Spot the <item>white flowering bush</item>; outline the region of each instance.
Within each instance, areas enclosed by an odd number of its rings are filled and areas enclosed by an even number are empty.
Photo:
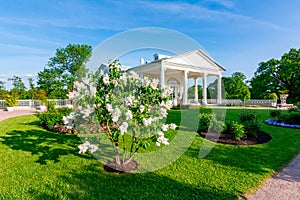
[[[153,141],[158,146],[169,144],[168,139],[164,137],[164,132],[170,129],[175,130],[176,124],[164,124],[163,120],[167,117],[168,111],[172,106],[172,102],[170,97],[171,89],[167,87],[160,89],[158,80],[145,77],[142,80],[135,72],[125,73],[121,72],[120,64],[116,61],[109,64],[109,73],[104,75],[101,71],[97,73],[88,75],[88,77],[80,82],[75,82],[74,89],[69,95],[73,102],[74,110],[70,115],[63,118],[65,123],[68,128],[72,128],[76,127],[80,134],[105,134],[114,146],[116,164],[121,165],[125,165],[129,163],[137,152],[142,148],[146,149]],[[80,153],[84,153],[87,151],[93,152],[97,151],[98,147],[86,141],[83,145],[79,145]]]

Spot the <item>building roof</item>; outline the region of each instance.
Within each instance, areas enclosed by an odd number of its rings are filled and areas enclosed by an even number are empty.
[[[152,66],[159,63],[163,63],[169,65],[179,65],[187,68],[202,69],[207,69],[219,71],[226,71],[226,69],[219,64],[213,59],[208,55],[201,50],[195,50],[181,54],[169,57],[163,58],[150,62],[130,68],[128,71],[133,70],[138,70],[143,68],[147,68],[148,66]]]

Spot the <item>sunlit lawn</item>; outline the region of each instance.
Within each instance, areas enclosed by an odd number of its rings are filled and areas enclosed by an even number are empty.
[[[62,135],[50,132],[40,128],[38,119],[33,115],[9,119],[0,123],[0,199],[235,199],[259,186],[264,179],[288,163],[300,150],[300,131],[295,129],[287,129],[261,124],[262,130],[272,135],[273,139],[269,143],[252,146],[236,146],[217,144],[204,158],[199,158],[199,150],[203,145],[203,138],[196,136],[190,148],[178,159],[168,166],[153,172],[132,174],[113,174],[103,171],[103,164],[89,154],[79,155],[77,147],[82,141],[75,135]],[[194,132],[197,127],[195,118],[199,114],[198,110],[181,111],[171,111],[168,118],[168,122],[182,123],[179,132],[180,134],[195,135]],[[238,115],[242,110],[233,109],[226,112],[226,120],[238,120]],[[256,112],[260,117],[261,121],[268,118],[269,110],[252,110],[249,112]],[[212,147],[213,143],[205,141],[206,148]],[[166,135],[174,138],[174,132],[170,132]],[[214,110],[223,114],[224,110]]]

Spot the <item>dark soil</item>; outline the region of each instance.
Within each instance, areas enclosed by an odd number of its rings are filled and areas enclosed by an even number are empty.
[[[235,140],[233,134],[226,134],[222,133],[219,135],[220,134],[214,133],[210,133],[198,132],[200,136],[209,140],[216,142],[225,144],[238,145],[249,145],[262,144],[267,142],[271,140],[272,138],[270,135],[262,131],[258,131],[257,134],[257,136],[248,136],[244,138],[243,138],[239,141]]]
[[[131,160],[128,164],[124,165],[125,164],[119,165],[114,161],[116,160],[108,162],[105,166],[104,164],[104,169],[106,172],[119,173],[127,173],[137,168],[138,164],[133,160]]]

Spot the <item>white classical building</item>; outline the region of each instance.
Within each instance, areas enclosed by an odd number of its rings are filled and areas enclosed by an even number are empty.
[[[207,104],[207,76],[215,76],[218,78],[217,85],[217,102],[218,104],[222,103],[222,90],[221,84],[222,74],[225,70],[224,68],[201,50],[196,50],[184,53],[179,55],[171,56],[167,56],[159,54],[154,54],[154,61],[145,63],[142,58],[140,65],[127,70],[129,71],[133,70],[142,77],[147,76],[154,78],[160,79],[160,86],[163,87],[166,85],[171,87],[173,90],[173,100],[178,101],[184,105],[189,104],[188,99],[188,79],[194,79],[194,85],[197,86],[199,78],[202,78],[202,83],[203,93],[202,97],[198,97],[198,87],[195,87],[194,103],[198,103],[200,98],[203,104]]]

